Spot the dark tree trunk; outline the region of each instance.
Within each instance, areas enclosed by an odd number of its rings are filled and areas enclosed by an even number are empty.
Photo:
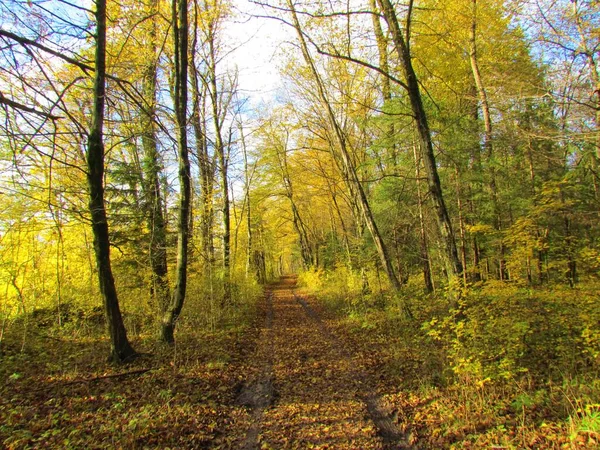
[[[104,156],[103,127],[105,103],[106,63],[106,0],[97,0],[95,16],[97,25],[95,62],[96,66],[94,82],[94,104],[92,126],[88,138],[87,171],[87,177],[89,192],[89,207],[91,215],[94,240],[94,247],[99,280],[100,290],[104,300],[104,304],[111,344],[110,360],[117,363],[123,362],[137,355],[129,343],[120,310],[115,284],[111,267],[109,234],[104,196]]]
[[[450,218],[444,201],[441,183],[439,178],[430,130],[426,113],[423,104],[418,79],[412,64],[412,58],[408,40],[409,32],[405,40],[394,9],[390,0],[378,0],[379,4],[389,28],[394,45],[399,57],[406,81],[405,88],[408,94],[413,114],[417,127],[419,143],[425,164],[430,194],[434,203],[439,230],[444,243],[452,274],[459,279],[463,269],[457,249]],[[410,12],[409,10],[408,23],[410,23]]]
[[[224,281],[224,303],[228,303],[231,299],[231,221],[228,174],[228,156],[222,141],[219,146],[219,163],[221,183],[222,208],[223,224],[223,259]]]

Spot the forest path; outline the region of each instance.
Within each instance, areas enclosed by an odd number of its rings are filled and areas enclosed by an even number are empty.
[[[367,449],[408,448],[403,437],[391,419],[391,413],[382,407],[371,385],[368,374],[359,358],[332,332],[326,321],[321,319],[322,314],[317,302],[295,294],[295,277],[282,277],[279,283],[268,288],[262,308],[265,324],[261,327],[252,363],[258,369],[253,377],[246,382],[238,397],[238,402],[251,410],[250,424],[241,448],[304,448]]]

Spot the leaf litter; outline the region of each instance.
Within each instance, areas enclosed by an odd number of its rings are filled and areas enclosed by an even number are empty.
[[[5,381],[1,389],[3,402],[0,414],[0,443],[7,449],[34,448],[168,448],[175,449],[218,448],[277,449],[281,448],[362,449],[409,448],[404,431],[395,426],[394,413],[381,399],[372,362],[354,349],[335,324],[317,302],[294,294],[295,278],[283,278],[280,283],[268,287],[267,293],[259,303],[255,320],[244,328],[217,332],[184,333],[178,337],[176,349],[161,347],[150,338],[134,342],[145,354],[124,368],[107,365],[104,358],[107,342],[93,341],[83,343],[52,341],[32,342],[22,354],[6,346],[0,374]]]

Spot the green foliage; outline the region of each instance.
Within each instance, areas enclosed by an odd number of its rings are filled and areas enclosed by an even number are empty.
[[[584,406],[583,410],[578,409],[576,414],[571,419],[573,431],[571,434],[571,440],[573,441],[577,438],[579,434],[588,434],[597,438],[600,437],[600,404],[588,404]]]
[[[542,437],[526,435],[532,429],[563,437],[568,427],[572,446],[598,442],[600,346],[598,187],[595,137],[599,129],[588,71],[560,78],[534,58],[529,35],[525,36],[508,3],[426,1],[413,11],[411,50],[432,135],[444,199],[453,223],[456,244],[465,260],[466,286],[447,279],[447,264],[418,149],[408,97],[397,82],[386,90],[379,74],[340,58],[313,58],[340,129],[333,127],[311,84],[310,72],[291,51],[286,54],[286,106],[266,107],[257,129],[245,131],[250,145],[244,200],[232,197],[233,235],[230,278],[214,259],[221,255],[218,181],[209,103],[201,104],[204,137],[189,137],[213,177],[197,189],[194,224],[187,299],[177,328],[189,337],[195,331],[215,334],[249,325],[260,290],[252,272],[260,265],[262,281],[304,265],[313,265],[299,276],[301,285],[346,318],[351,332],[383,347],[384,371],[420,387],[432,405],[422,421],[442,417],[430,430],[432,449],[461,440],[468,446],[539,447]],[[16,59],[24,72],[8,66],[1,79],[14,90],[5,95],[40,108],[53,103],[62,120],[36,123],[5,105],[1,147],[0,232],[0,348],[13,357],[45,349],[38,339],[94,342],[106,333],[86,208],[83,164],[91,79],[72,67],[45,63],[44,56],[25,51]],[[157,161],[167,224],[166,248],[170,271],[174,266],[177,187],[168,134],[173,127],[168,96],[172,49],[163,12],[155,14],[132,1],[110,5],[109,67],[119,79],[131,81],[126,96],[120,83],[109,83],[106,128],[106,189],[112,245],[112,263],[126,327],[133,339],[153,338],[162,317],[150,288],[148,202],[140,133],[146,126],[140,104],[156,109]],[[396,54],[379,55],[367,24],[338,14],[335,3],[312,5],[323,15],[303,14],[304,31],[323,46],[378,65],[377,56],[388,58],[391,75],[401,78]],[[391,294],[354,191],[340,161],[339,144],[346,145],[393,264],[404,283],[401,294]],[[102,433],[125,432],[124,447],[138,445],[177,399],[177,390],[161,385],[158,396],[166,408],[149,406],[128,414],[114,429],[102,423]],[[218,98],[223,130],[231,124],[228,147],[229,181],[236,197],[241,166],[231,116],[246,116],[244,108],[221,75],[214,86],[200,88]],[[577,24],[582,41],[571,47],[581,49],[593,20],[579,9],[589,4],[562,2],[574,9],[564,18],[547,14],[539,31],[542,43],[563,46],[561,33]],[[152,40],[165,44],[156,79],[157,103],[135,97],[147,75],[143,74],[154,50]],[[2,427],[7,446],[36,446],[31,434],[14,426],[23,410],[15,407]],[[205,28],[220,22],[229,5],[209,2],[201,9],[197,32],[218,38]],[[36,20],[52,28],[53,19],[33,2],[14,3],[35,36]],[[59,427],[74,420],[67,413],[51,412],[41,439],[56,442]],[[37,97],[38,69],[27,71],[33,59],[61,101]],[[424,296],[420,273],[423,261],[430,262],[436,292]],[[86,435],[75,430],[60,443],[65,447],[87,446]],[[205,368],[219,370],[228,364],[227,352],[215,351]],[[90,59],[92,41],[71,45],[74,59]],[[124,393],[102,406],[124,412],[133,407]],[[202,220],[209,222],[213,254],[197,229]],[[559,62],[581,72],[576,59],[591,53],[579,50],[570,62],[566,56]],[[404,303],[411,304],[416,320],[405,320],[401,310]],[[482,120],[484,92],[491,111],[491,124]],[[19,46],[16,41],[1,50],[12,61]],[[14,369],[5,376],[8,383],[19,383],[22,371]],[[64,370],[60,363],[49,359],[43,369],[51,372]],[[478,60],[482,78],[476,81],[470,55]],[[301,231],[302,250],[312,254],[301,263],[298,238]],[[202,54],[207,39],[201,38],[196,49]],[[501,409],[513,418],[499,420]],[[568,93],[554,101],[552,92]],[[545,425],[544,413],[555,421]],[[543,36],[547,24],[553,31]]]
[[[4,338],[18,339],[22,348],[27,348],[30,340],[38,336],[47,336],[51,339],[79,340],[98,339],[106,335],[105,313],[98,293],[89,294],[83,299],[68,295],[74,292],[67,285],[63,285],[63,295],[60,304],[56,304],[54,298],[39,298],[38,302],[31,305],[31,311],[5,318],[2,326]],[[224,284],[222,271],[215,269],[211,271],[198,271],[202,268],[191,266],[188,283],[188,304],[184,307],[180,321],[180,326],[189,332],[193,330],[205,330],[216,331],[222,329],[245,327],[249,322],[254,312],[255,301],[262,293],[262,287],[252,278],[246,278],[244,274],[233,273],[230,287],[231,301],[223,304]],[[120,303],[126,327],[131,337],[155,336],[158,331],[161,317],[158,308],[151,300],[151,296],[142,272],[132,270],[129,266],[116,264],[116,273],[120,297]]]
[[[600,403],[600,382],[597,375],[600,349],[596,327],[600,320],[600,308],[597,301],[597,285],[589,282],[574,289],[555,283],[551,287],[527,288],[518,283],[486,282],[464,291],[458,309],[449,312],[444,292],[423,296],[419,280],[411,279],[404,287],[404,295],[410,298],[417,319],[407,322],[394,298],[383,295],[383,304],[362,304],[361,308],[352,307],[351,297],[360,298],[360,292],[347,280],[343,283],[320,270],[302,274],[307,289],[311,289],[344,319],[348,332],[364,347],[364,353],[381,361],[380,372],[389,376],[401,387],[401,393],[392,398],[396,408],[406,412],[404,425],[415,434],[414,439],[429,448],[490,448],[499,445],[507,448],[552,448],[557,442],[577,449],[592,448],[598,443],[598,405]]]
[[[215,268],[210,269],[199,272],[194,271],[190,273],[186,303],[179,327],[190,330],[200,329],[213,331],[223,328],[242,326],[248,323],[255,311],[254,307],[257,299],[262,293],[262,287],[252,278],[247,278],[242,274],[233,273],[229,288],[232,297],[228,303],[223,302],[225,288],[223,271]]]
[[[387,279],[384,279],[384,275],[377,270],[373,269],[352,270],[346,265],[338,264],[333,270],[313,269],[301,273],[298,278],[298,284],[311,294],[317,295],[331,309],[335,311],[341,311],[359,318],[366,312],[374,308],[381,309],[388,302],[386,290],[388,289]]]
[[[557,377],[565,373],[576,373],[597,366],[598,343],[596,334],[592,330],[600,317],[600,308],[597,304],[593,288],[575,291],[557,286],[550,290],[534,290],[489,283],[483,287],[471,290],[460,302],[459,310],[455,314],[440,318],[434,317],[423,325],[424,331],[432,338],[442,344],[447,353],[449,365],[457,376],[464,381],[476,383],[516,378],[527,371],[537,377]]]

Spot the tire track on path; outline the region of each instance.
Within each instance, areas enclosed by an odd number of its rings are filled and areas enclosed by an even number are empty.
[[[379,435],[383,438],[385,448],[402,449],[412,449],[413,447],[407,442],[407,438],[398,428],[391,419],[392,413],[384,407],[375,391],[371,386],[365,369],[359,365],[354,365],[354,370],[355,378],[361,386],[358,396],[360,397],[366,406],[370,416],[378,430]],[[330,342],[333,347],[339,352],[340,356],[353,363],[353,356],[343,344],[326,326],[315,311],[311,307],[305,298],[294,293],[295,300],[301,305],[305,312],[316,324],[320,331]]]
[[[266,298],[266,310],[265,327],[261,330],[252,366],[261,368],[253,380],[249,381],[238,396],[238,403],[250,409],[251,419],[242,444],[235,448],[254,449],[303,449],[308,448],[331,449],[408,449],[404,437],[391,421],[389,413],[381,405],[363,367],[331,332],[304,298],[294,295],[295,278],[283,277],[279,283],[271,286]]]
[[[271,292],[266,294],[266,315],[264,328],[257,346],[257,354],[255,358],[262,361],[261,371],[256,379],[252,380],[243,387],[237,398],[237,403],[252,409],[251,423],[247,431],[245,438],[240,447],[245,450],[253,450],[259,448],[259,436],[261,420],[266,408],[272,404],[274,398],[273,379],[273,356],[274,352],[273,335],[273,293]]]

